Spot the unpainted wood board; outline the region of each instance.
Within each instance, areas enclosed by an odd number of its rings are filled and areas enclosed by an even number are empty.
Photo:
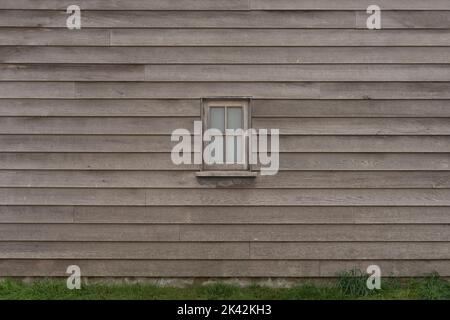
[[[450,100],[381,100],[252,100],[252,118],[269,117],[332,117],[336,118],[347,117],[359,117],[364,118],[369,117],[394,118],[398,117],[402,118],[407,117],[450,117]],[[0,112],[3,103],[0,99]],[[326,67],[333,67],[329,65]]]
[[[173,10],[246,10],[250,9],[249,0],[228,0],[226,1],[218,0],[133,0],[78,0],[77,4],[84,10]],[[0,5],[0,9],[25,9],[48,10],[64,10],[74,2],[67,0],[42,0],[38,1],[32,0],[3,0]]]
[[[146,242],[149,241],[179,241],[180,237],[179,225],[134,225],[136,224],[127,225],[107,224],[109,225],[91,224],[46,224],[40,223],[38,224],[0,224],[0,241],[105,241],[109,242],[132,241]]]
[[[127,259],[146,260],[150,259],[177,260],[196,260],[200,259],[215,260],[226,260],[230,259],[241,260],[346,260],[426,260],[430,259],[439,260],[449,260],[448,242],[336,242],[283,242],[267,243],[228,242],[210,243],[162,242],[134,243],[114,242],[110,243],[102,242],[0,242],[0,259],[85,259],[89,260],[108,259],[118,260]]]
[[[268,0],[250,0],[250,7],[254,10],[350,10],[364,10],[369,6],[373,4],[373,1],[367,0],[341,0],[337,1],[329,0],[304,0],[300,1],[296,0],[280,0],[276,1]],[[419,0],[378,0],[376,4],[385,10],[425,10],[429,9],[438,10],[445,10],[450,8],[450,4],[445,0],[435,0],[426,2]]]
[[[406,64],[396,65],[354,64],[350,65],[145,65],[145,81],[186,81],[190,82],[201,81],[242,81],[246,82],[263,81],[361,81],[383,81],[387,82],[400,81],[450,81],[450,65],[410,65]],[[26,75],[17,80],[28,80]],[[4,80],[16,80],[14,76]],[[67,76],[66,80],[74,80]],[[47,78],[47,72],[42,78]],[[104,81],[102,77],[98,79]],[[112,82],[115,77],[111,77]]]
[[[414,30],[371,30],[341,29],[330,29],[324,30],[316,29],[201,29],[111,29],[110,40],[111,46],[282,46],[335,46],[340,47],[357,46],[447,46],[450,41],[450,31],[433,29],[424,30],[420,29]],[[21,41],[14,40],[14,35],[20,34],[25,31],[20,30],[16,34],[13,30],[8,33],[0,30],[0,38],[8,45],[34,45],[41,44],[64,45],[67,41],[58,29],[47,29],[44,39],[29,41],[27,37]],[[79,45],[93,45],[94,43],[84,42]],[[38,30],[31,30],[27,32],[38,34]]]
[[[186,129],[193,133],[194,121],[200,121],[200,117],[0,117],[0,134],[73,134],[77,135],[90,134],[154,134],[158,135],[165,134],[169,134],[178,129]]]
[[[188,170],[192,171],[200,170],[200,166],[193,164],[184,164],[176,165],[172,162],[170,153],[50,153],[0,153],[0,169],[20,170],[25,169],[46,170]],[[279,171],[311,171],[331,170],[352,171],[366,170],[371,171],[377,170],[398,171],[412,170],[435,171],[448,171],[450,167],[450,160],[449,153],[280,153]],[[254,170],[259,170],[260,166],[256,165]]]
[[[172,277],[176,278],[183,277],[246,277],[319,277],[319,261],[310,261],[306,260],[296,261],[273,261],[227,260],[112,260],[13,260],[0,260],[0,273],[4,276],[66,277],[65,271],[69,265],[79,265],[84,277]],[[444,264],[438,262],[426,264],[427,268],[434,267],[441,271]],[[423,263],[410,263],[417,268],[426,265]],[[327,264],[328,269],[332,267]]]
[[[127,101],[111,99],[99,100],[51,99],[0,99],[0,116],[43,116],[47,117],[68,116],[90,116],[95,117],[104,116],[111,117],[134,116],[171,117],[175,116],[182,117],[200,117],[200,100],[195,99],[189,100],[173,100],[175,99],[155,100],[151,99],[145,100],[131,100]],[[442,115],[438,110],[432,112],[432,105],[428,109],[429,114],[437,116]],[[442,105],[437,104],[436,109],[440,107],[444,110],[445,103],[443,101]]]
[[[299,171],[279,172],[274,176],[259,176],[253,179],[243,178],[197,178],[192,171],[120,171],[114,170],[110,171],[44,170],[2,170],[0,172],[0,187],[46,187],[55,188],[59,187],[82,188],[225,188],[313,188],[450,188],[450,171]]]
[[[68,206],[0,206],[0,223],[70,223],[74,222],[74,207]]]
[[[249,244],[236,242],[228,243],[222,242],[216,243],[212,242],[206,243],[168,242],[54,242],[0,242],[0,259],[112,259],[116,260],[125,259],[134,259],[138,260],[155,259],[174,260],[183,259],[189,260],[206,259],[234,259],[245,260],[249,259]],[[437,245],[435,251],[437,251],[439,245]]]
[[[300,205],[335,206],[339,205],[356,206],[446,206],[450,205],[450,189],[323,189],[290,189],[286,190],[274,189],[229,189],[225,190],[211,189],[188,189],[184,190],[176,189],[146,189],[146,205],[174,205],[185,206],[212,205],[235,206],[269,205],[291,206]],[[6,199],[5,204],[38,204],[43,200],[36,199],[36,203],[32,203],[34,194],[43,189],[33,189],[29,191],[22,189],[5,189]],[[65,188],[58,198],[55,194],[55,204],[61,204],[59,198],[64,198],[68,194],[73,194],[72,203],[66,204],[78,204],[78,198],[76,192]]]
[[[225,28],[229,27],[238,28],[356,28],[367,29],[366,21],[369,15],[362,7],[359,11],[342,10],[326,11],[230,11],[226,12],[216,11],[130,11],[123,10],[118,11],[95,11],[83,10],[82,21],[82,28],[167,28],[171,27],[182,28]],[[383,10],[382,25],[383,29],[393,28],[398,29],[433,28],[444,29],[450,27],[448,11],[399,11]],[[0,27],[26,27],[65,28],[68,15],[65,11],[43,10],[1,10],[0,15]]]
[[[450,259],[449,242],[436,243],[430,242],[407,243],[393,242],[365,242],[323,243],[304,243],[294,242],[272,243],[260,243],[252,242],[250,245],[251,259],[293,260],[302,259],[348,260],[372,260],[376,259],[391,260],[426,260],[431,259],[446,260]]]
[[[266,206],[244,207],[225,207],[215,206],[213,211],[210,207],[195,206],[183,207],[173,207],[104,206],[75,206],[74,211],[74,222],[79,223],[166,223],[188,224],[192,223],[205,224],[371,224],[446,224],[450,223],[449,207],[389,207],[385,206],[373,207],[331,207],[298,206],[288,207],[274,207]],[[45,210],[40,207],[5,207],[0,206],[0,212],[9,213],[10,220],[0,220],[4,223],[9,222],[37,222],[33,220],[20,219],[20,212],[24,211],[31,212],[36,211],[37,216]],[[18,210],[19,215],[13,215]]]
[[[437,242],[450,241],[450,226],[444,225],[310,225],[184,225],[110,224],[105,225],[101,224],[0,224],[0,241],[61,241],[65,242],[80,241],[119,242],[167,242],[171,241],[192,242],[241,242],[245,241],[256,242],[272,242],[295,241],[322,242],[362,241],[369,242]]]
[[[0,48],[0,63],[62,63],[69,64],[73,63],[84,64],[94,63],[99,64],[308,64],[312,63],[319,64],[365,63],[369,64],[376,63],[381,64],[418,63],[423,64],[442,63],[450,63],[450,47],[320,47],[110,47],[42,46],[7,46]]]
[[[175,65],[82,65],[76,64],[72,65],[46,64],[1,64],[0,69],[0,81],[135,81],[169,82],[180,81],[194,82],[199,81],[223,81],[227,82],[240,81],[246,82],[265,81],[275,82],[294,81],[382,81],[390,82],[399,81],[413,82],[422,81],[450,81],[450,66],[442,64],[430,65],[414,65],[410,64],[388,65],[359,64],[345,65]]]
[[[284,118],[252,118],[252,126],[257,129],[279,129],[280,134],[299,135],[305,134],[308,135],[343,135],[347,134],[352,135],[446,135],[450,134],[450,118],[319,118],[297,118],[288,117]],[[10,128],[11,133],[14,133],[14,129]]]
[[[110,46],[110,31],[105,29],[87,29],[71,30],[67,28],[63,29],[35,28],[0,28],[0,41],[1,45],[6,46],[52,46],[56,45],[71,46]]]
[[[228,189],[224,190],[214,189],[101,189],[87,188],[83,189],[65,188],[2,188],[2,197],[0,201],[0,205],[134,205],[167,206],[251,206],[259,205],[278,206],[412,206],[450,206],[450,189],[310,189]]]
[[[328,277],[335,278],[338,273],[356,268],[365,271],[369,265],[378,265],[388,277],[395,276],[408,277],[415,276],[419,277],[436,271],[443,277],[450,275],[450,262],[446,260],[431,260],[427,261],[415,260],[406,261],[402,260],[394,260],[390,261],[382,260],[363,261],[355,260],[342,261],[330,260],[214,260],[119,260],[55,260],[9,259],[0,261],[0,273],[5,276],[40,277],[67,277],[66,270],[68,265],[79,265],[85,277],[193,277],[241,277],[250,278],[273,277],[291,277],[295,278]]]
[[[170,142],[170,136],[162,135],[133,136],[129,135],[12,135],[0,135],[0,152],[28,152],[39,153],[45,157],[45,152],[75,152],[108,153],[137,153],[160,152],[171,152],[172,148],[177,142]],[[377,153],[381,152],[410,153],[443,153],[450,152],[450,136],[351,136],[347,135],[331,136],[301,136],[295,135],[285,136],[281,135],[280,140],[280,152],[290,153],[295,152],[306,152],[351,153],[368,152]],[[20,155],[10,155],[15,157]]]

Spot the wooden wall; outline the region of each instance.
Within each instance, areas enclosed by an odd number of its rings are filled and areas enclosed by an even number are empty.
[[[85,277],[333,277],[339,271],[378,263],[384,275],[415,276],[434,271],[450,277],[450,1],[446,0],[147,0],[77,0],[82,10],[82,30],[66,30],[66,7],[75,1],[57,0],[0,0],[0,276],[64,276],[68,264],[79,264]],[[196,179],[197,166],[174,166],[170,159],[170,132],[176,128],[193,128],[193,120],[200,120],[200,98],[206,96],[253,96],[253,125],[257,128],[281,128],[281,170],[277,176],[248,179]],[[382,7],[383,30],[366,30],[367,5],[376,3]]]

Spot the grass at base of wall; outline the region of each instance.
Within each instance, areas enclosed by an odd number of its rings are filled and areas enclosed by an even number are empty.
[[[278,288],[256,285],[252,285],[243,287],[220,283],[205,285],[192,285],[181,288],[177,287],[159,286],[147,284],[112,284],[98,283],[85,285],[79,290],[68,290],[65,282],[60,280],[41,280],[30,283],[26,283],[15,280],[0,280],[0,300],[23,300],[27,299],[46,300],[108,300],[113,299],[120,300],[124,299],[131,300],[195,300],[199,299],[204,300],[264,300],[337,299],[450,299],[450,283],[434,275],[418,279],[401,280],[389,279],[382,281],[382,286],[380,290],[368,290],[360,277],[352,277],[345,273],[338,280],[323,284],[304,283],[288,288]]]

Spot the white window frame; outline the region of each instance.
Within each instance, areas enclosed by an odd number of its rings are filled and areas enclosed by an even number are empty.
[[[243,109],[242,129],[245,131],[251,128],[251,98],[245,97],[210,97],[206,98],[202,98],[201,102],[202,114],[202,123],[203,129],[202,136],[206,129],[210,129],[210,109],[213,107],[223,107],[227,108],[240,107]],[[203,162],[201,170],[204,171],[250,171],[251,167],[249,163],[249,151],[248,138],[245,144],[245,164],[220,164],[208,165]],[[202,150],[204,150],[206,143],[202,140]],[[225,120],[227,116],[226,108],[225,111]],[[225,129],[226,127],[226,119],[225,121]],[[226,157],[224,153],[224,160]]]

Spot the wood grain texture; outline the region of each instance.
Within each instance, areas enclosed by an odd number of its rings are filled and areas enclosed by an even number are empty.
[[[83,270],[83,274],[88,277],[220,277],[242,277],[249,278],[272,277],[288,277],[297,278],[328,277],[335,278],[338,273],[355,268],[366,270],[369,265],[378,265],[385,272],[387,277],[396,276],[402,277],[421,276],[437,271],[442,277],[449,276],[449,262],[444,260],[416,261],[395,260],[391,261],[380,260],[364,261],[355,260],[345,261],[323,260],[288,260],[284,261],[264,260],[178,260],[62,260],[21,260],[11,259],[0,261],[0,273],[5,276],[45,277],[67,277],[65,271],[69,265],[78,265]]]
[[[285,190],[273,189],[249,189],[244,192],[240,189],[228,189],[224,190],[214,189],[101,189],[87,188],[83,189],[65,188],[2,188],[3,197],[0,201],[0,205],[125,205],[176,206],[253,206],[257,205],[266,206],[294,206],[298,205],[309,206],[450,206],[450,189],[310,189],[289,189]]]
[[[136,0],[78,0],[78,5],[86,10],[246,10],[250,9],[248,0],[231,0],[224,2],[220,0]],[[72,2],[65,0],[46,0],[42,1],[26,0],[19,0],[15,1],[9,0],[5,0],[1,2],[0,9],[10,9],[65,10]]]
[[[96,117],[92,118],[84,117],[0,117],[0,134],[155,134],[159,135],[164,134],[169,135],[177,129],[182,128],[189,130],[193,133],[194,121],[200,121],[199,117],[194,118],[186,117],[172,117],[168,118],[162,117],[126,117],[122,118],[116,117]]]
[[[191,175],[195,175],[193,171],[200,170],[199,165],[189,164],[176,165],[172,163],[170,153],[135,153],[131,152],[121,153],[41,153],[39,147],[36,147],[37,153],[0,153],[0,163],[1,169],[16,169],[79,170],[191,170]],[[280,153],[280,171],[295,171],[300,170],[304,171],[331,170],[352,171],[367,170],[371,171],[378,170],[399,171],[412,170],[435,171],[448,171],[450,167],[450,160],[449,153]]]
[[[183,128],[193,132],[194,121],[200,121],[200,118],[178,117],[105,117],[98,118],[80,117],[0,117],[0,134],[59,134],[86,135],[100,134],[123,135],[147,135],[151,134],[162,135],[169,135],[177,129]],[[295,135],[420,135],[450,135],[450,118],[374,118],[370,119],[364,118],[349,119],[345,118],[265,118],[263,119],[253,119],[252,124],[255,129],[270,129],[275,128],[280,130],[280,134]]]
[[[342,0],[338,1],[322,0],[308,0],[304,1],[290,0],[282,0],[274,2],[270,0],[250,0],[251,9],[258,10],[347,10],[351,9],[358,10],[365,9],[370,5],[374,3],[369,0]],[[419,0],[381,0],[376,3],[385,10],[425,10],[429,9],[440,10],[444,10],[449,9],[450,5],[447,0],[435,0],[425,3]]]
[[[116,135],[112,136],[104,135],[0,135],[0,152],[31,152],[35,153],[60,152],[123,153],[121,152],[137,153],[160,152],[170,152],[175,144],[170,141],[170,137],[166,135],[139,136],[125,135]],[[450,136],[351,136],[347,135],[335,136],[289,136],[281,135],[280,140],[280,151],[285,153],[300,152],[356,153],[363,152],[377,153],[382,152],[393,153],[445,153],[450,152]]]
[[[46,241],[57,242],[88,241],[111,242],[170,242],[240,242],[244,241],[259,242],[307,241],[312,242],[340,242],[345,241],[358,242],[362,241],[371,242],[383,241],[412,242],[441,242],[450,240],[450,227],[443,225],[377,225],[373,226],[365,225],[249,225],[242,226],[238,225],[160,225],[110,224],[106,225],[94,224],[0,224],[0,241]]]
[[[0,259],[72,259],[76,257],[78,259],[135,259],[139,260],[144,259],[156,259],[173,260],[184,259],[188,260],[207,259],[249,259],[250,254],[249,249],[249,244],[240,242],[224,243],[213,243],[159,242],[68,242],[0,242]]]
[[[150,259],[177,260],[219,259],[224,260],[232,259],[241,260],[299,260],[303,259],[314,260],[376,260],[449,260],[448,242],[424,242],[420,243],[396,242],[360,242],[354,243],[342,242],[338,243],[320,242],[291,242],[259,243],[255,242],[249,243],[236,242],[228,243],[211,243],[157,242],[139,243],[75,242],[60,243],[55,242],[0,242],[0,259],[84,259],[88,260],[109,259],[117,260],[126,259],[146,260]]]
[[[252,100],[252,116],[256,118],[265,117],[294,117],[298,118],[305,117],[331,117],[335,118],[350,117],[359,117],[363,118],[370,117],[390,118],[421,117],[450,117],[450,100],[413,100],[408,100],[310,100]],[[2,105],[2,101],[0,99],[0,109]]]
[[[215,206],[213,211],[210,207],[194,206],[187,207],[127,206],[0,206],[0,223],[42,223],[49,224],[70,223],[107,224],[209,224],[243,225],[254,224],[264,225],[317,224],[325,225],[358,224],[375,225],[379,224],[392,225],[402,224],[409,225],[446,224],[450,223],[449,207],[389,207],[385,206],[371,207],[346,206],[336,207],[319,207],[305,206],[283,207],[260,206],[250,207],[225,207]]]
[[[374,242],[364,243],[301,243],[295,242],[273,243],[258,243],[254,242],[250,244],[251,259],[282,259],[291,260],[302,259],[306,257],[331,260],[371,260],[375,259],[398,260],[435,259],[445,260],[449,259],[448,243],[429,243],[425,242],[421,243],[400,243],[390,242],[378,243]]]
[[[450,171],[336,171],[332,172],[326,171],[299,171],[279,172],[275,177],[259,176],[254,179],[242,178],[196,178],[192,171],[97,171],[91,170],[87,171],[37,170],[0,170],[0,187],[49,187],[54,188],[58,187],[85,188],[281,188],[375,188],[450,188]]]
[[[213,211],[210,207],[197,206],[183,207],[138,207],[122,206],[117,207],[105,206],[78,206],[73,208],[74,212],[74,221],[78,223],[142,223],[189,224],[193,223],[202,224],[235,224],[239,225],[254,224],[365,224],[373,225],[378,224],[448,224],[450,220],[448,213],[449,207],[390,207],[386,206],[374,207],[334,207],[330,206],[326,207],[301,206],[285,207],[256,206],[252,207],[225,207],[215,206]],[[21,219],[20,212],[45,212],[44,207],[25,207],[21,206],[7,207],[0,206],[0,212],[9,212],[9,220],[0,220],[4,222],[28,222],[29,220]],[[20,213],[15,215],[15,211]]]
[[[82,30],[67,30],[66,25],[68,0],[2,0],[0,10],[0,275],[15,277],[65,277],[67,265],[78,264],[87,277],[200,278],[328,278],[346,270],[378,264],[386,276],[418,277],[435,271],[450,277],[450,71],[450,2],[446,0],[379,0],[376,4],[382,8],[382,30],[366,30],[368,0],[227,0],[79,0],[82,11]],[[198,165],[174,165],[170,158],[172,129],[181,128],[192,130],[194,121],[201,118],[201,97],[238,96],[252,97],[252,128],[280,128],[280,170],[277,175],[251,178],[197,178]]]
[[[124,10],[106,11],[93,11],[83,10],[83,28],[224,28],[228,27],[239,28],[354,28],[367,29],[366,23],[368,15],[362,6],[356,11],[276,11],[144,11],[128,11]],[[397,11],[383,10],[382,29],[414,29],[418,28],[437,29],[446,29],[450,27],[449,17],[450,13],[446,11]],[[0,15],[0,27],[28,27],[65,28],[67,16],[66,11],[44,10],[1,10]]]
[[[103,116],[112,117],[116,116],[121,117],[132,116],[171,117],[175,116],[182,117],[200,117],[200,102],[197,100],[159,100],[155,99],[122,101],[114,100],[101,100],[47,99],[0,99],[0,116],[43,116],[47,117],[66,116],[96,117]],[[429,115],[439,116],[439,109],[444,109],[445,103],[443,102],[441,106],[437,102],[434,113],[429,107]]]
[[[326,30],[303,30],[287,29],[283,30],[259,29],[186,29],[112,29],[110,36],[111,45],[116,46],[345,46],[447,46],[450,41],[450,30],[379,30],[375,33],[371,30],[330,29]],[[65,40],[59,30],[50,29],[43,40],[55,45],[63,45]],[[11,38],[0,30],[0,37],[6,44],[18,45],[11,34]]]
[[[382,64],[397,63],[417,63],[424,64],[439,63],[443,64],[450,63],[450,47],[319,47],[169,47],[90,47],[56,46],[49,47],[39,46],[20,46],[14,46],[0,47],[0,63],[73,63],[86,64],[90,63],[105,64],[237,64],[292,64],[325,63],[329,64],[352,63],[377,63]]]
[[[222,81],[232,82],[239,81],[249,82],[262,81],[278,82],[289,81],[383,81],[389,82],[398,81],[414,82],[421,81],[450,81],[450,66],[441,64],[431,65],[412,65],[408,64],[394,65],[263,65],[116,65],[66,65],[44,64],[33,65],[11,64],[2,64],[0,68],[0,81],[149,81],[162,82],[187,81],[191,82],[202,81],[209,81],[213,82]]]

